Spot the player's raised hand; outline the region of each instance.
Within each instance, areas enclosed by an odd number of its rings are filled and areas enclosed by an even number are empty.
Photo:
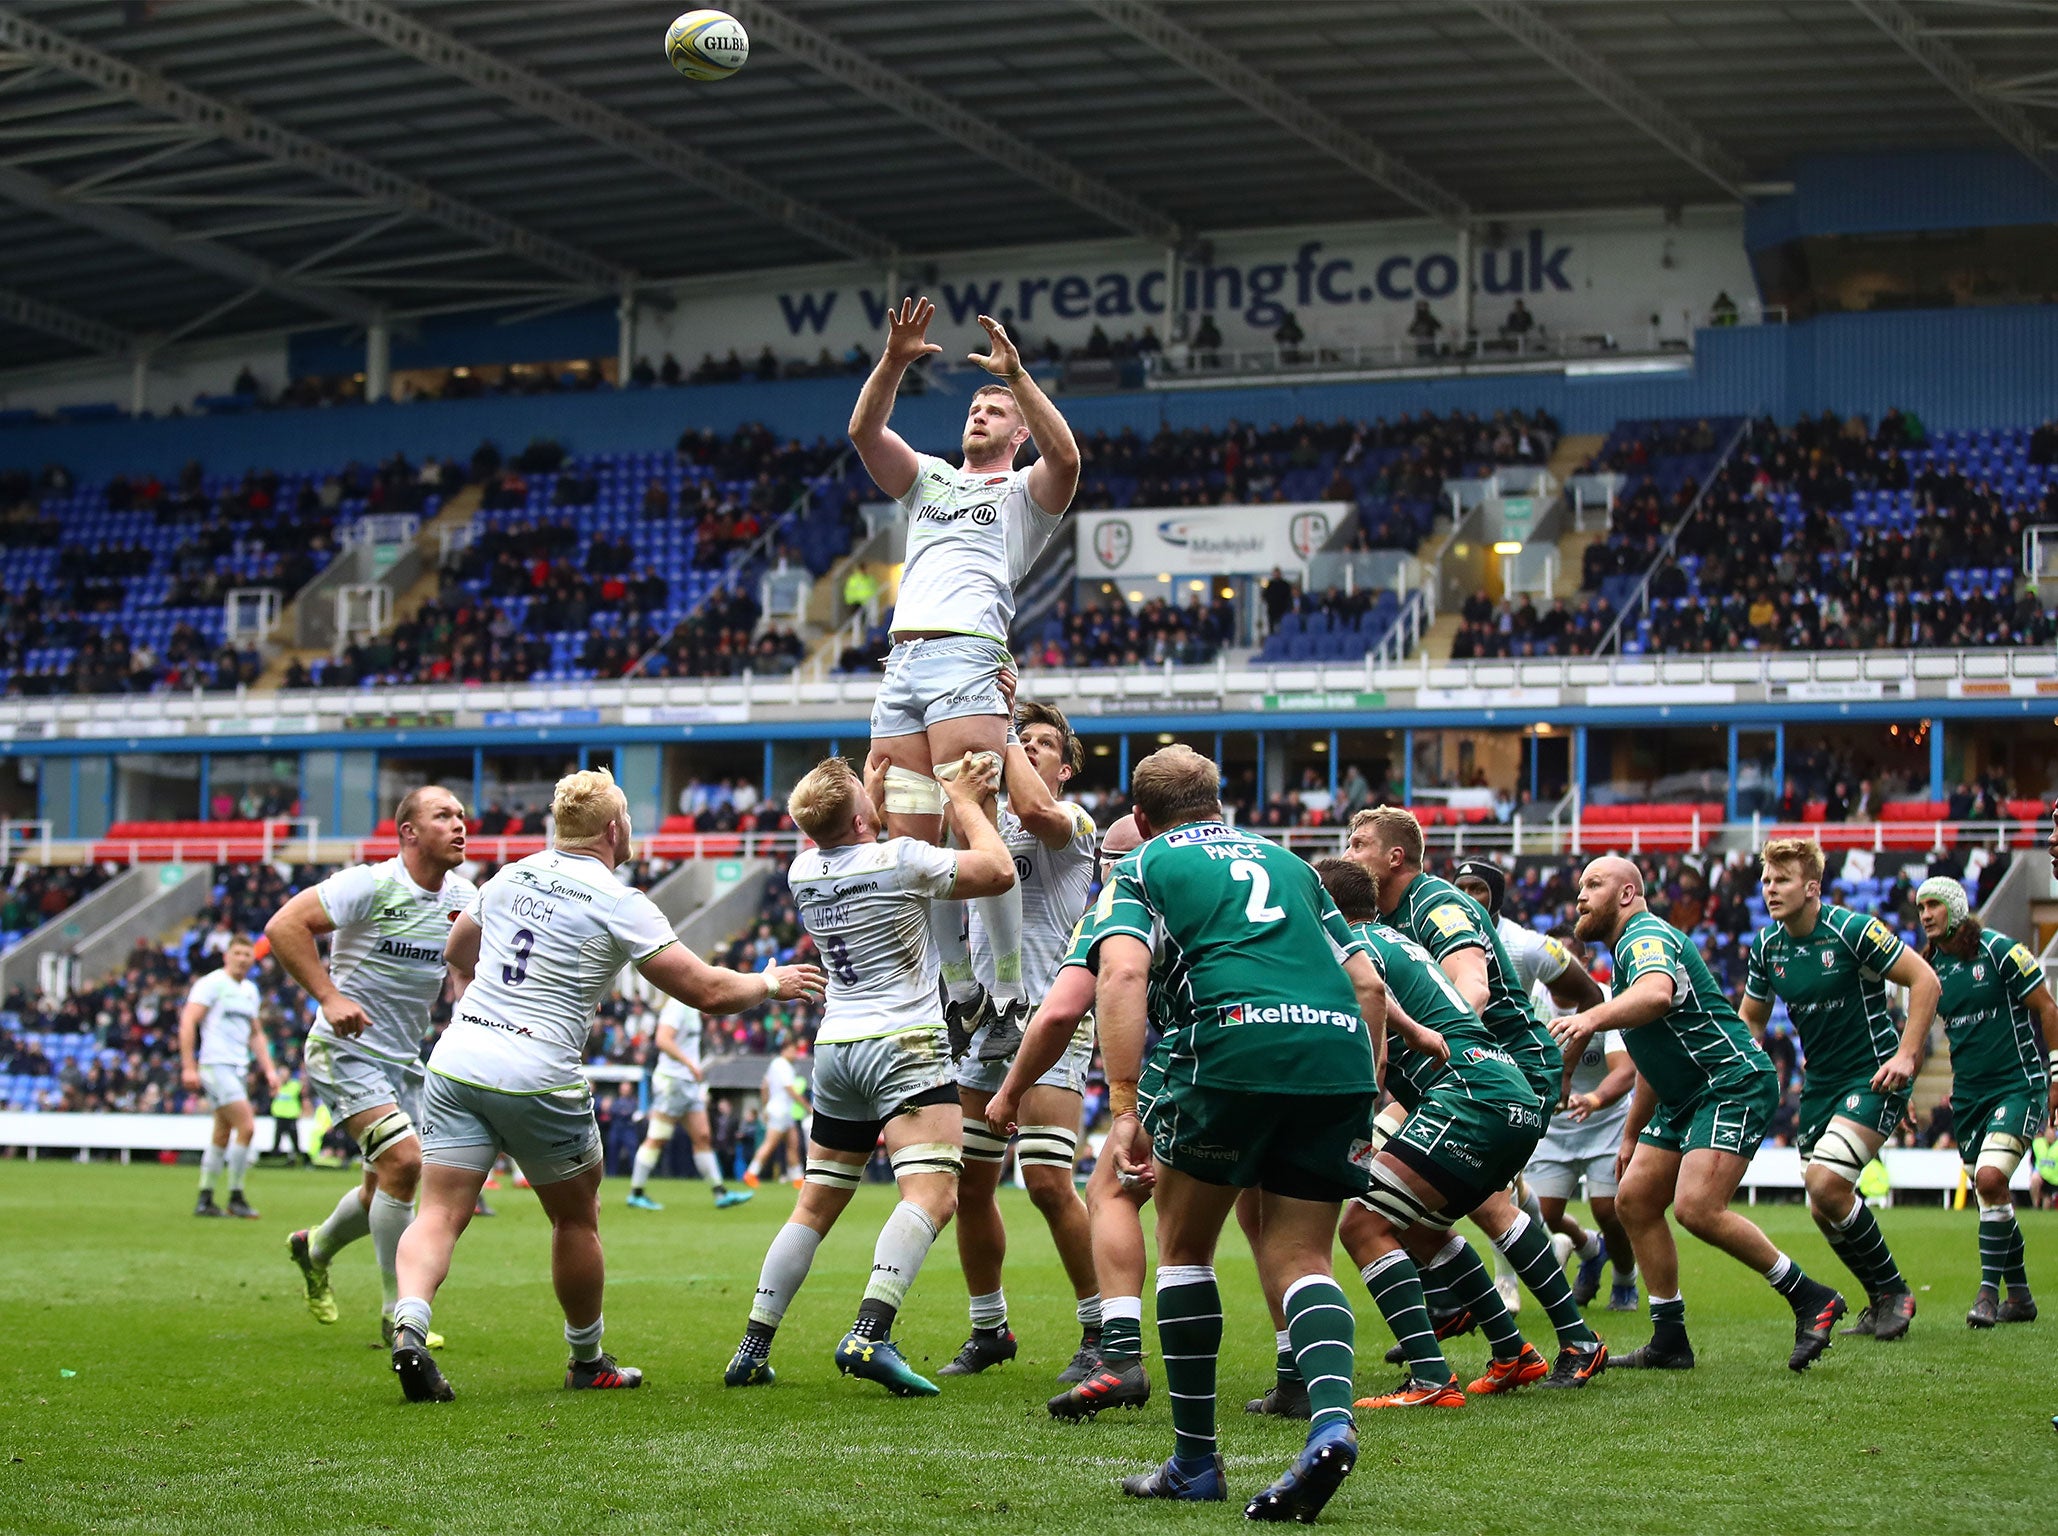
[[[898,309],[889,309],[887,315],[889,335],[883,352],[887,359],[904,364],[943,352],[942,346],[926,342],[926,329],[936,311],[934,304],[925,298],[906,298]]]
[[[364,1008],[354,1000],[339,994],[335,999],[321,1006],[321,1013],[335,1034],[345,1039],[360,1036],[371,1023]]]
[[[942,781],[945,794],[954,801],[976,806],[997,789],[999,772],[995,754],[966,752],[954,767],[954,771]]]
[[[767,967],[763,974],[767,982],[767,1000],[797,1000],[818,1001],[824,996],[826,983],[823,972],[813,965],[785,965]]]
[[[1595,1032],[1590,1024],[1583,1022],[1585,1015],[1576,1013],[1549,1022],[1549,1031],[1564,1053],[1568,1056],[1582,1053]]]
[[[874,809],[875,815],[884,818],[884,790],[887,772],[892,765],[891,757],[881,751],[872,751],[867,758],[862,779],[863,788]]]
[[[978,323],[987,333],[990,351],[985,354],[973,353],[968,355],[968,361],[999,377],[1011,377],[1023,370],[1019,352],[1001,323],[993,317],[981,314],[977,317]]]
[[[997,687],[1002,696],[1011,720],[1014,712],[1019,677],[1013,670],[1003,666],[997,674]]]

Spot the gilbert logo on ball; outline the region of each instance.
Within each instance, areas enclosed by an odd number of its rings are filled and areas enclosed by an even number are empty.
[[[750,43],[745,27],[731,15],[720,10],[705,8],[688,11],[674,20],[667,31],[665,45],[667,59],[675,70],[689,79],[707,82],[725,79],[739,71],[749,59]]]

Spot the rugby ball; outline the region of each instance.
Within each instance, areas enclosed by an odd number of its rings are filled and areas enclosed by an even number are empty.
[[[665,38],[666,57],[676,71],[692,80],[710,82],[727,78],[740,70],[748,60],[750,45],[746,29],[734,17],[720,10],[702,7],[682,14],[671,23]]]

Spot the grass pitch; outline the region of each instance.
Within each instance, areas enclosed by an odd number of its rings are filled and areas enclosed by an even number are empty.
[[[1071,1297],[1032,1208],[1004,1194],[1013,1243],[1008,1287],[1021,1360],[919,1402],[836,1376],[828,1352],[851,1318],[890,1193],[869,1185],[823,1251],[779,1338],[775,1388],[725,1392],[718,1378],[742,1328],[763,1247],[791,1204],[783,1187],[718,1216],[700,1184],[660,1183],[661,1215],[625,1211],[621,1181],[604,1187],[610,1347],[650,1382],[638,1393],[566,1394],[561,1323],[546,1280],[546,1227],[531,1195],[503,1189],[498,1219],[472,1225],[436,1311],[456,1404],[405,1406],[377,1343],[377,1285],[368,1241],[349,1249],[334,1269],[343,1322],[323,1329],[306,1316],[283,1240],[326,1213],[347,1180],[337,1173],[257,1171],[250,1185],[262,1222],[195,1221],[191,1168],[0,1162],[0,1312],[11,1324],[0,1379],[0,1532],[460,1532],[1017,1533],[1234,1528],[1239,1506],[1167,1506],[1123,1500],[1113,1480],[1169,1453],[1163,1386],[1149,1408],[1074,1427],[1050,1421],[1042,1404],[1076,1342]],[[2058,1218],[2025,1212],[2030,1271],[2052,1311],[2041,1324],[1971,1334],[1961,1320],[1977,1283],[1973,1213],[1899,1208],[1884,1223],[1923,1308],[1904,1345],[1845,1338],[1805,1377],[1786,1372],[1790,1314],[1760,1281],[1690,1240],[1683,1244],[1690,1325],[1702,1366],[1689,1376],[1609,1374],[1583,1393],[1525,1393],[1451,1412],[1361,1415],[1364,1457],[1322,1524],[1363,1532],[1637,1532],[1921,1530],[1989,1535],[2047,1530],[2058,1473]],[[1238,1411],[1271,1377],[1271,1338],[1247,1252],[1231,1228],[1219,1264],[1229,1313],[1223,1376],[1223,1444],[1238,1504],[1288,1463],[1302,1430]],[[899,1334],[918,1368],[932,1370],[955,1352],[967,1325],[949,1232],[912,1293]],[[1798,1206],[1760,1207],[1766,1228],[1814,1274],[1847,1282]],[[1388,1387],[1387,1331],[1368,1301],[1360,1303],[1360,1388]],[[1594,1311],[1595,1325],[1623,1348],[1648,1335],[1646,1319]],[[1478,1368],[1486,1351],[1475,1335],[1453,1351],[1461,1372]],[[1548,1331],[1531,1302],[1523,1318],[1549,1354]]]

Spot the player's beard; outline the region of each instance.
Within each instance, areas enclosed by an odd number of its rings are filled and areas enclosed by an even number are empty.
[[[1591,944],[1597,942],[1612,945],[1613,935],[1607,931],[1605,913],[1582,913],[1575,918],[1574,934],[1581,942]]]

